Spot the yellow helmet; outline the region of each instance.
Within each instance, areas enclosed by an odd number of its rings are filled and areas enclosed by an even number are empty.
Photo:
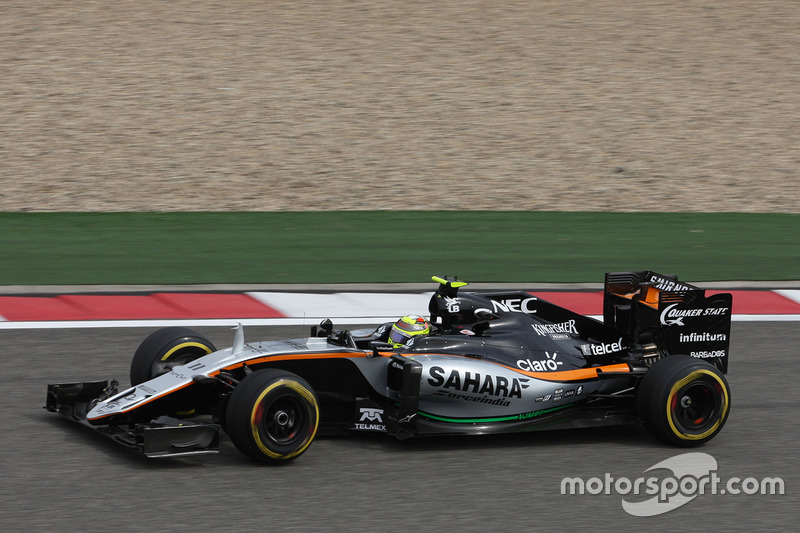
[[[411,338],[420,335],[424,335],[430,333],[430,323],[421,316],[413,315],[405,316],[400,319],[392,326],[388,341],[392,343],[394,348],[398,348],[408,343]]]

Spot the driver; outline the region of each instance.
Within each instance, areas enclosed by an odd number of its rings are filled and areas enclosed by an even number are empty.
[[[394,348],[399,348],[405,345],[414,337],[431,333],[430,323],[422,317],[417,315],[404,316],[395,323],[392,327],[389,336],[389,342],[392,343]]]

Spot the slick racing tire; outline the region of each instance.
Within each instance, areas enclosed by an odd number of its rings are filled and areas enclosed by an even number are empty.
[[[131,385],[140,384],[168,371],[168,366],[175,366],[185,364],[217,350],[214,345],[204,336],[192,330],[182,327],[166,327],[153,332],[141,343],[132,360],[130,370],[130,377]]]
[[[303,379],[293,373],[272,369],[258,371],[246,377],[231,393],[225,412],[225,424],[227,432],[233,443],[240,451],[251,458],[262,462],[276,464],[285,463],[295,459],[307,450],[316,435],[319,422],[319,407],[317,398],[311,386]]]
[[[657,361],[644,376],[637,391],[636,404],[639,417],[650,432],[663,441],[682,446],[699,446],[714,437],[722,428],[727,420],[731,403],[730,389],[724,375],[714,366],[702,360],[686,355],[673,355]]]

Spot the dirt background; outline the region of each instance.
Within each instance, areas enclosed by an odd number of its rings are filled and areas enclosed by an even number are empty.
[[[6,0],[0,6],[0,211],[76,211],[445,209],[800,212],[800,10],[794,1],[700,0],[633,2],[628,0],[422,1],[329,0],[317,1],[102,1]]]

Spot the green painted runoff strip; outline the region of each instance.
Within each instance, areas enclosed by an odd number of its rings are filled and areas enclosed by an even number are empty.
[[[359,211],[351,212],[103,213],[0,213],[0,285],[274,283],[337,283],[428,282],[432,275],[456,276],[470,282],[602,282],[604,271],[655,270],[689,281],[760,280],[800,280],[800,215],[744,213],[630,213],[463,211]]]

